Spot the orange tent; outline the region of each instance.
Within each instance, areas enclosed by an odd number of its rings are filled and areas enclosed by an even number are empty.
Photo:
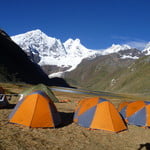
[[[123,102],[119,104],[118,110],[119,112],[129,104],[131,102]]]
[[[87,99],[81,100],[77,107],[75,111],[74,118],[74,122],[75,122],[84,127],[96,129],[109,130],[107,131],[119,132],[123,130],[127,129],[127,128],[122,119],[120,115],[112,103],[111,104],[108,100],[97,97],[94,98]]]
[[[150,127],[150,102],[148,101],[133,101],[135,102],[131,102],[124,107],[120,110],[120,113],[127,123],[130,124],[139,126]]]
[[[9,116],[9,122],[19,124],[26,126],[33,127],[54,127],[60,124],[61,122],[61,120],[56,108],[54,104],[50,98],[44,92],[40,91],[35,91],[37,92],[34,92],[29,95],[28,95],[18,102],[11,114]]]

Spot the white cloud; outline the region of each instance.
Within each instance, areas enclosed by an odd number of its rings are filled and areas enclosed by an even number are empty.
[[[145,47],[147,43],[148,45],[148,41],[145,41],[141,39],[133,37],[125,36],[121,36],[115,35],[110,38],[117,40],[117,42],[122,44],[126,44],[134,48],[136,48],[140,50],[143,50]]]
[[[142,50],[143,50],[148,42],[144,41],[129,41],[131,42],[127,42],[126,44],[134,48],[136,48]]]

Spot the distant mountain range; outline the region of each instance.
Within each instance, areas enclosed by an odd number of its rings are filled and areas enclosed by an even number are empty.
[[[150,71],[150,44],[149,42],[143,50],[139,50],[129,46],[129,45],[119,45],[112,44],[112,46],[106,49],[102,50],[93,50],[89,49],[82,45],[79,39],[69,39],[63,43],[58,39],[47,36],[46,34],[39,30],[35,30],[22,34],[17,35],[10,38],[19,45],[29,57],[31,61],[38,64],[50,78],[59,77],[64,78],[67,82],[73,86],[95,90],[116,91],[122,92],[145,93],[150,93],[150,83],[149,78],[150,74],[149,69]]]
[[[88,58],[92,59],[98,56],[103,55],[108,55],[114,53],[120,52],[120,58],[125,59],[137,59],[143,55],[146,55],[150,53],[150,45],[149,43],[143,51],[137,50],[136,54],[131,52],[125,53],[122,52],[125,50],[133,49],[133,48],[127,45],[116,45],[114,44],[110,47],[106,49],[102,50],[93,50],[89,49],[82,45],[79,39],[69,39],[63,43],[58,39],[54,38],[48,36],[40,30],[36,30],[30,31],[26,33],[17,35],[11,37],[13,41],[17,43],[27,54],[33,62],[38,63],[49,76],[50,77],[61,77],[64,72],[67,72],[73,70],[80,64],[83,59]]]

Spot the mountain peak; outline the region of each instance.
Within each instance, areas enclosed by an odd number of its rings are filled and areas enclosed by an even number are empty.
[[[144,49],[143,51],[146,55],[150,55],[150,42],[148,42],[148,43]]]
[[[74,40],[74,42],[79,43],[80,43],[80,38],[79,40],[78,38]]]
[[[34,29],[36,30],[32,30],[25,33],[43,33],[40,29]]]
[[[39,57],[45,56],[43,57],[48,57],[52,56],[56,58],[57,57],[66,55],[66,53],[65,49],[63,45],[59,39],[53,38],[48,36],[40,30],[39,29],[35,29],[37,30],[34,30],[27,32],[23,34],[21,34],[14,36],[11,37],[23,50],[29,54],[29,56],[34,53],[39,54]]]
[[[75,44],[80,44],[80,39],[78,39],[78,38],[74,40],[71,38],[70,38],[64,42],[64,45],[68,45],[72,44],[70,45]]]
[[[33,35],[37,35],[46,34],[39,29],[35,29],[35,30],[28,31],[24,33],[20,34],[17,35],[18,36],[31,35],[29,36]],[[13,37],[16,37],[16,34],[15,36],[11,36]]]
[[[113,53],[116,53],[122,50],[132,49],[131,48],[130,46],[125,44],[123,45],[116,44],[112,44],[112,46],[104,50],[103,50],[102,54],[105,55]]]

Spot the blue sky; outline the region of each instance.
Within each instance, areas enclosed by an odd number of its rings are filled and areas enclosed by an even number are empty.
[[[4,29],[10,36],[15,35],[36,29],[40,29],[49,36],[54,37],[59,39],[63,42],[70,38],[79,38],[84,46],[91,49],[101,49],[109,47],[113,44],[129,44],[135,47],[141,48],[146,43],[150,41],[150,4],[150,0],[1,0],[0,9],[0,28]]]

